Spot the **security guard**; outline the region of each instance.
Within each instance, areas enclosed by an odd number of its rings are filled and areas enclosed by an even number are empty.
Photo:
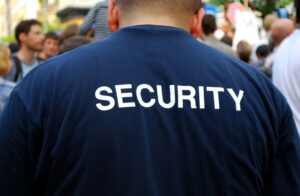
[[[25,195],[58,195],[69,196],[73,195],[136,196],[218,196],[222,195],[235,196],[283,195],[292,196],[300,195],[300,144],[292,113],[285,99],[275,87],[258,71],[243,63],[198,42],[195,38],[199,35],[203,13],[199,0],[109,0],[109,27],[115,32],[105,40],[88,45],[49,61],[33,70],[14,90],[0,122],[0,196]]]

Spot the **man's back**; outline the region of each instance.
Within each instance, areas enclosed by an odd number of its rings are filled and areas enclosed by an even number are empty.
[[[0,124],[0,191],[5,195],[24,194],[28,191],[28,195],[139,195],[148,196],[185,195],[261,195],[265,192],[271,195],[281,194],[288,195],[299,195],[299,139],[288,106],[283,98],[262,75],[253,69],[200,43],[183,30],[171,27],[144,25],[124,28],[104,41],[93,44],[52,60],[34,70],[13,93],[5,115]],[[28,188],[34,192],[30,194]]]

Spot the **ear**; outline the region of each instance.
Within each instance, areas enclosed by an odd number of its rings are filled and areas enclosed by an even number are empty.
[[[196,12],[194,16],[193,16],[191,28],[191,33],[195,38],[199,38],[202,28],[201,25],[202,27],[202,20],[205,13],[204,9],[200,8],[202,9],[199,9],[197,13]]]
[[[111,31],[114,32],[118,30],[119,28],[119,12],[118,7],[115,1],[116,0],[109,0],[108,5],[108,25]]]
[[[25,42],[27,38],[26,32],[25,34],[24,32],[19,34],[19,39],[21,43]]]

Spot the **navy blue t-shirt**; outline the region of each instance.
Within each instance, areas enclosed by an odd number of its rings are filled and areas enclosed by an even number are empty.
[[[185,31],[172,27],[144,25],[124,28],[113,34],[108,39],[85,46],[67,54],[54,58],[33,70],[14,90],[7,105],[0,123],[0,196],[27,195],[80,196],[84,195],[125,196],[231,196],[282,195],[293,196],[300,195],[300,144],[291,111],[285,99],[262,74],[245,64],[200,43]]]

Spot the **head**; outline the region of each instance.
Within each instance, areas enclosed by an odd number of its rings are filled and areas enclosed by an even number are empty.
[[[250,63],[250,57],[252,52],[252,48],[250,44],[248,42],[244,41],[240,41],[237,46],[237,53],[240,59],[241,60],[247,63]]]
[[[127,26],[146,24],[161,25],[178,27],[183,29],[189,32],[196,37],[199,37],[201,30],[201,21],[204,13],[201,7],[201,0],[109,0],[108,13],[108,21],[111,31],[116,31],[120,28]]]
[[[10,64],[10,52],[9,48],[4,45],[0,45],[0,76],[6,75],[10,70],[11,65]]]
[[[62,38],[63,40],[68,39],[74,36],[76,36],[78,29],[79,28],[77,24],[72,24],[68,26],[67,26],[62,33]]]
[[[205,35],[207,35],[214,34],[214,33],[217,29],[217,27],[216,20],[214,16],[210,14],[205,14],[202,21],[202,29]]]
[[[270,53],[270,49],[268,45],[263,45],[259,46],[256,50],[256,55],[258,59],[263,59],[267,57]]]
[[[233,46],[233,39],[230,37],[226,35],[221,38],[221,42],[225,43],[226,44],[231,47]]]
[[[42,51],[47,57],[51,57],[59,53],[60,47],[60,39],[58,35],[56,33],[52,32],[48,32],[45,36],[45,38],[43,44],[43,51]]]
[[[271,36],[273,41],[275,45],[275,47],[278,47],[285,38],[291,34],[294,30],[294,24],[292,20],[288,19],[278,19],[272,24],[271,31]]]
[[[74,36],[70,38],[63,41],[62,45],[61,43],[60,54],[62,54],[72,50],[84,45],[87,44],[91,43],[93,40],[92,38],[83,36]]]
[[[36,20],[26,20],[22,21],[16,26],[15,31],[15,36],[20,48],[25,47],[30,50],[35,52],[39,52],[41,51],[43,46],[43,42],[44,36],[42,32],[42,27],[40,22]]]
[[[278,17],[272,14],[270,14],[266,16],[263,21],[263,26],[264,28],[268,33],[271,29],[271,27],[274,22],[275,21],[279,18]]]

